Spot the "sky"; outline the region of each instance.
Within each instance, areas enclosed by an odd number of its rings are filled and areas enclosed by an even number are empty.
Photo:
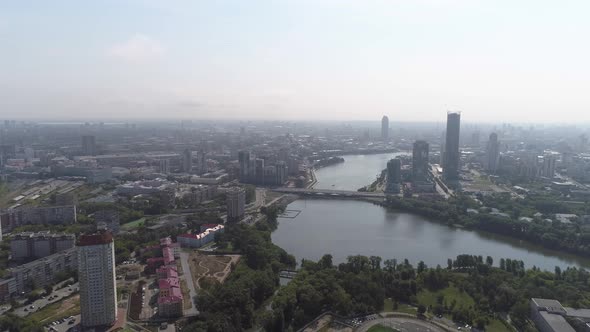
[[[448,110],[462,111],[462,120],[470,122],[590,122],[590,34],[590,1],[498,0],[492,1],[466,0],[191,0],[11,1],[0,1],[0,119],[151,119],[168,118],[191,119],[322,120],[380,120],[385,113],[393,121],[443,121]]]

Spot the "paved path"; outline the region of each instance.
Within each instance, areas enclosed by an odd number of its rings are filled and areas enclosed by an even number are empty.
[[[409,318],[399,317],[391,317],[387,318],[381,318],[373,320],[368,321],[363,324],[356,329],[355,332],[364,332],[368,331],[371,327],[375,325],[380,324],[387,327],[391,327],[398,330],[402,332],[446,332],[443,329],[427,322],[422,320]]]
[[[184,277],[189,290],[191,301],[190,300],[191,305],[191,309],[185,310],[185,315],[196,315],[199,313],[195,305],[195,301],[197,294],[193,280],[191,271],[189,263],[189,253],[185,252],[180,252],[180,258]]]

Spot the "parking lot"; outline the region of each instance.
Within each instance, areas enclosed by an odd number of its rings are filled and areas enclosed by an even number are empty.
[[[65,332],[78,330],[80,322],[80,315],[75,315],[77,316],[72,316],[55,321],[45,325],[46,329],[51,332]]]

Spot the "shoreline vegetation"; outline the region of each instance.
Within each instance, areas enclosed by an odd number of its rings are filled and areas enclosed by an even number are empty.
[[[590,231],[585,229],[575,220],[570,223],[562,223],[558,221],[549,221],[540,216],[534,217],[531,222],[514,218],[514,214],[502,215],[491,213],[488,208],[483,208],[470,198],[463,196],[453,197],[447,201],[441,200],[429,200],[409,198],[402,198],[391,196],[387,196],[384,202],[378,204],[386,208],[411,213],[428,218],[432,221],[450,226],[471,230],[477,230],[509,237],[514,239],[521,240],[549,249],[575,255],[581,258],[587,258],[590,254]]]

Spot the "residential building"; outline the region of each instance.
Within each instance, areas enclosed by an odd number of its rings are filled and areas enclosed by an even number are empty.
[[[71,248],[33,261],[10,269],[10,276],[15,279],[15,288],[18,293],[25,292],[37,288],[41,288],[47,285],[53,284],[58,274],[77,269],[77,257],[75,248]]]
[[[75,237],[71,234],[53,234],[49,232],[40,232],[36,233],[30,232],[23,232],[12,236],[10,245],[11,247],[11,259],[19,261],[45,257],[74,247],[75,243]]]
[[[189,173],[191,173],[192,169],[192,151],[189,149],[185,149],[182,155],[182,172]]]
[[[29,207],[27,206],[14,209],[10,209],[6,210],[0,214],[0,220],[4,231],[12,231],[14,228],[30,224],[71,224],[76,222],[76,205],[69,205],[67,206],[41,207]]]
[[[78,271],[80,290],[81,323],[84,328],[112,325],[117,319],[117,303],[115,269],[115,258],[113,237],[111,233],[106,231],[93,234],[84,235],[80,236],[77,244],[78,248]]]
[[[96,144],[95,140],[95,136],[89,135],[84,135],[86,136],[82,136],[82,153],[87,156],[93,156],[97,154]]]
[[[414,181],[424,181],[428,178],[429,162],[429,144],[425,141],[419,140],[414,142],[413,146],[412,161],[412,176]]]
[[[387,164],[386,183],[386,187],[385,191],[388,193],[399,193],[400,189],[401,179],[401,160],[397,158],[390,160]]]
[[[227,202],[227,221],[239,221],[244,217],[245,211],[246,194],[244,188],[234,187],[226,192]]]

